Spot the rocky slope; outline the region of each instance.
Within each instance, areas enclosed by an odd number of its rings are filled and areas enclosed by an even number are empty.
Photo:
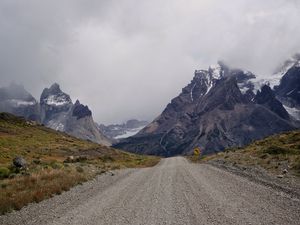
[[[195,146],[199,146],[206,154],[219,151],[232,146],[243,146],[253,141],[279,132],[296,129],[299,125],[291,115],[285,109],[276,94],[268,85],[264,85],[261,90],[256,93],[258,80],[253,73],[237,69],[232,69],[220,62],[217,66],[209,67],[208,70],[197,70],[193,79],[190,84],[183,88],[181,94],[172,100],[167,106],[160,116],[142,130],[137,135],[128,138],[115,145],[115,147],[134,152],[167,156],[182,154],[189,154]],[[287,72],[284,76],[285,77],[298,66],[295,63]],[[281,85],[285,85],[282,80]]]

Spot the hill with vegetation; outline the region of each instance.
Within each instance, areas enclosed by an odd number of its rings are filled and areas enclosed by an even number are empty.
[[[292,131],[270,136],[264,139],[254,142],[247,146],[243,148],[232,148],[228,149],[223,152],[204,157],[203,156],[202,160],[207,161],[221,161],[224,163],[231,163],[232,165],[251,166],[255,166],[260,167],[273,174],[279,175],[288,175],[298,177],[300,177],[300,131],[298,130],[296,131]]]
[[[18,209],[31,202],[38,202],[55,194],[59,194],[73,186],[88,180],[99,174],[112,170],[122,168],[154,166],[160,159],[156,157],[138,155],[124,152],[88,141],[84,141],[71,136],[65,133],[52,130],[34,122],[6,113],[0,113],[0,214],[14,209]],[[13,161],[17,158],[23,160],[25,166],[16,166]]]

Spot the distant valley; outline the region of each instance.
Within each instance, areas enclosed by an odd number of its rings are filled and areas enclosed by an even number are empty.
[[[126,138],[132,136],[136,134],[148,124],[148,122],[146,121],[141,121],[134,119],[130,119],[132,120],[128,120],[126,123],[120,124],[105,125],[103,124],[98,125],[99,129],[103,132],[103,134],[112,139],[118,140],[124,138]]]

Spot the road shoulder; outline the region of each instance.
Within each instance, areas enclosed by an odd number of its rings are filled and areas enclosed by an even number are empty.
[[[225,161],[226,160],[212,160],[205,163],[229,172],[246,178],[251,181],[270,187],[278,191],[283,192],[291,196],[291,197],[300,199],[300,179],[293,176],[278,176],[270,173],[258,166],[249,166],[241,165]]]

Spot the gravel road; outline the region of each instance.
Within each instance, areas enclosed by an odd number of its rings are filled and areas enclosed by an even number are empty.
[[[245,178],[230,173],[207,164],[191,164],[184,157],[164,158],[156,167],[141,169],[130,169],[116,171],[114,176],[108,174],[99,176],[95,179],[60,195],[37,204],[32,204],[19,211],[0,217],[0,224],[7,225],[16,224],[29,225],[61,225],[65,224],[76,225],[89,225],[104,224],[115,225],[120,224],[143,225],[168,224],[172,225],[203,224],[207,225],[214,224],[279,224],[300,225],[300,200],[262,185],[251,182]]]

